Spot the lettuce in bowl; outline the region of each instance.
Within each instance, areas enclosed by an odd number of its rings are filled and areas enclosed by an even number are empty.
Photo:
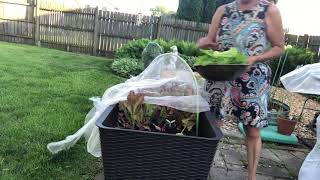
[[[216,65],[237,64],[244,64],[244,65],[248,64],[248,61],[247,56],[246,56],[238,51],[236,48],[231,48],[230,50],[222,52],[210,50],[201,50],[201,51],[203,55],[199,56],[197,59],[195,63],[195,66],[199,66]]]

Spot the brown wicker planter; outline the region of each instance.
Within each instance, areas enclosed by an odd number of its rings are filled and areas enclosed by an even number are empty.
[[[110,125],[118,110],[118,106],[111,106],[107,108],[95,123],[99,128],[105,179],[108,180],[206,180],[219,142],[223,136],[221,130],[212,121],[213,118],[210,113],[200,113],[199,133],[199,137],[191,136],[182,136],[170,134],[115,128]]]
[[[290,136],[293,132],[297,123],[298,122],[294,120],[290,120],[286,118],[278,118],[278,132],[281,134]]]

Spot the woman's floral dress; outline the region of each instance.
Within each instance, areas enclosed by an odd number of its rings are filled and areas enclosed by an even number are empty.
[[[268,126],[267,116],[268,96],[270,88],[271,70],[267,63],[258,63],[253,65],[250,70],[234,81],[228,82],[219,82],[207,81],[205,87],[207,94],[208,100],[212,110],[218,110],[226,118],[231,117],[237,121],[241,121],[246,125],[258,128],[262,128]],[[239,11],[236,1],[225,6],[225,11],[221,19],[220,27],[217,38],[220,50],[227,50],[232,47],[236,47],[241,52],[248,56],[254,56],[264,53],[269,47],[269,42],[266,33],[266,26],[264,21],[269,4],[264,2],[259,2],[255,10],[249,11]]]

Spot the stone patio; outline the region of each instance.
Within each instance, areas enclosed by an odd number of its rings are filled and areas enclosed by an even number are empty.
[[[304,147],[297,147],[273,144],[271,143],[263,143],[263,147],[257,173],[257,180],[274,180],[297,179],[298,174],[301,166],[305,158],[310,150]],[[226,136],[220,144],[215,156],[214,162],[210,171],[209,175],[208,180],[246,180],[247,174],[246,146],[243,143],[243,137],[237,132],[224,132]]]

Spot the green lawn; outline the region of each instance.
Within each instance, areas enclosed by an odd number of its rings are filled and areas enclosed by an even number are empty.
[[[92,106],[92,103],[88,99],[93,96],[100,96],[107,88],[124,80],[117,76],[113,75],[109,67],[111,62],[103,58],[80,55],[38,47],[0,42],[0,179],[37,179],[41,180],[54,179],[92,179],[98,171],[98,160],[86,152],[86,145],[83,139],[70,150],[54,155],[50,154],[46,148],[47,143],[63,139],[68,135],[72,134],[82,126],[84,122],[85,116]]]

